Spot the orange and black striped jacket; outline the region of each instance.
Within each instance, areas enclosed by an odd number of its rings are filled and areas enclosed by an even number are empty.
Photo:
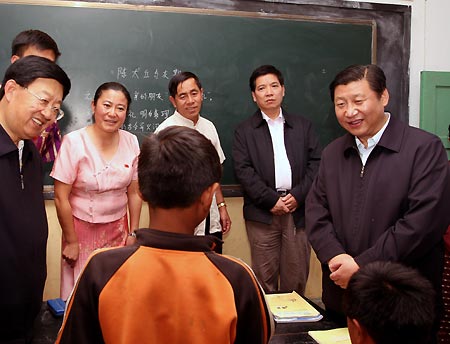
[[[56,343],[209,343],[267,343],[271,335],[273,323],[261,289],[248,266],[236,259],[216,254],[212,250],[218,239],[211,236],[197,236],[172,233],[140,228],[137,232],[137,244],[133,246],[102,250],[93,254],[81,276],[68,303],[64,320]]]

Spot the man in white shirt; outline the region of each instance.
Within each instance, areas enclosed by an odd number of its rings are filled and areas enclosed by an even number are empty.
[[[321,153],[317,136],[313,131],[311,122],[304,118],[286,112],[281,106],[285,92],[283,76],[279,70],[269,64],[256,68],[249,79],[253,99],[259,108],[253,115],[238,126],[235,132],[233,147],[233,156],[235,172],[244,192],[244,215],[247,233],[251,247],[252,267],[266,292],[282,290],[304,293],[309,272],[310,248],[304,229],[305,225],[305,198],[318,169]]]
[[[173,77],[169,82],[169,99],[175,109],[174,114],[161,123],[154,133],[156,133],[169,126],[182,126],[191,128],[196,130],[202,134],[210,140],[216,149],[220,159],[221,164],[225,161],[225,156],[221,147],[219,136],[213,123],[200,115],[203,99],[203,89],[197,76],[190,72],[181,72]],[[227,211],[226,204],[220,187],[219,187],[212,202],[209,216],[201,223],[197,227],[195,231],[195,235],[200,235],[211,234],[222,240],[222,234],[227,234],[231,227],[231,220]],[[218,247],[215,251],[221,253],[221,247]]]

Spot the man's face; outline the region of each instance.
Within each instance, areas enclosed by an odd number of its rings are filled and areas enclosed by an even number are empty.
[[[195,123],[197,122],[201,108],[203,99],[203,89],[200,89],[196,83],[194,78],[190,78],[179,84],[177,88],[177,93],[175,97],[170,96],[169,98],[172,104],[181,115],[186,118],[191,120]]]
[[[371,89],[367,80],[362,78],[362,80],[351,82],[346,85],[340,85],[335,88],[334,95],[335,112],[337,119],[341,126],[351,134],[358,137],[364,144],[367,144],[367,140],[375,135],[384,125],[386,118],[384,114],[384,109],[390,97],[386,88],[381,96]]]
[[[43,78],[38,78],[26,88],[22,87],[13,80],[9,80],[4,86],[6,99],[8,103],[7,112],[5,115],[5,129],[13,140],[15,142],[21,139],[32,139],[38,136],[49,126],[56,121],[56,116],[52,109],[59,109],[61,105],[63,96],[63,86],[57,81],[53,79]]]
[[[276,75],[272,74],[267,74],[257,78],[255,81],[255,91],[252,92],[253,99],[261,110],[269,116],[274,115],[278,115],[285,92],[285,88],[280,83]]]
[[[37,56],[41,57],[46,58],[54,62],[56,61],[56,57],[54,52],[50,49],[39,50],[36,46],[29,46],[24,52],[22,56],[13,55],[11,58],[11,63],[13,63],[20,58],[23,57],[31,55]]]

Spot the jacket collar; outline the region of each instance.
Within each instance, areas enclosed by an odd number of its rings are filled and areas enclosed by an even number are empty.
[[[14,143],[1,125],[0,126],[0,156],[2,156],[12,152],[18,150],[17,146]]]
[[[252,116],[251,119],[251,124],[254,129],[255,129],[267,123],[264,119],[260,110],[259,108]],[[283,116],[285,120],[285,125],[290,126],[288,127],[293,127],[292,118],[293,117],[289,114],[283,109]]]
[[[385,130],[377,146],[383,147],[387,149],[395,152],[399,152],[405,131],[406,125],[402,122],[391,115],[388,125]],[[346,155],[349,151],[349,149],[357,149],[354,135],[347,133],[344,136],[344,151]]]
[[[204,236],[199,236],[183,234],[161,231],[153,229],[146,228],[144,229],[140,229],[136,231],[136,235],[138,244],[151,247],[163,249],[176,250],[200,252],[211,251],[220,243],[220,239],[210,235]]]

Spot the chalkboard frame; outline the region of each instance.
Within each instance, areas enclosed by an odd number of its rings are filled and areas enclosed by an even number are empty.
[[[16,0],[18,1],[10,1],[0,0],[0,4],[10,4],[40,6],[52,6],[69,8],[73,7],[77,8],[81,7],[88,8],[139,11],[161,12],[180,13],[205,14],[215,16],[232,16],[254,18],[284,19],[295,21],[317,22],[330,23],[345,24],[366,25],[372,27],[372,32],[371,43],[372,47],[371,56],[371,62],[376,64],[377,52],[376,46],[377,38],[377,25],[375,20],[348,18],[318,18],[306,15],[259,12],[236,11],[179,7],[167,6],[144,5],[107,3],[85,2],[62,1],[48,0],[37,3],[32,1]],[[222,186],[226,197],[235,196],[241,196],[242,192],[239,185],[235,184]],[[44,194],[46,199],[54,199],[53,185],[44,185]]]

